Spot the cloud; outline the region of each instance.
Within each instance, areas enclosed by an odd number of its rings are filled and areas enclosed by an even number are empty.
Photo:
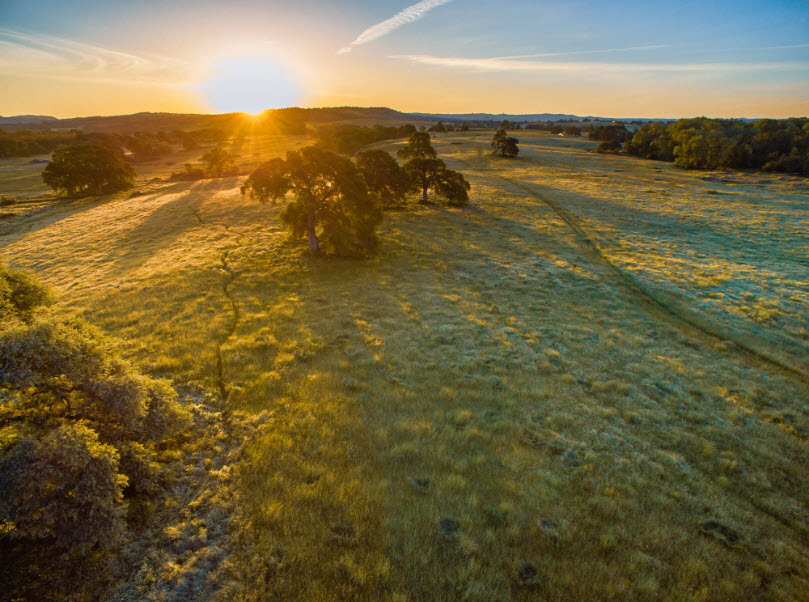
[[[31,34],[0,28],[0,72],[22,75],[36,75],[62,79],[66,78],[125,83],[175,85],[191,80],[192,68],[187,63],[167,57],[157,56],[140,56],[45,34]]]
[[[594,54],[615,53],[633,51],[643,51],[667,48],[672,47],[669,45],[651,45],[647,46],[639,46],[618,48],[572,51],[545,53],[517,55],[494,57],[500,59],[516,59],[537,58],[563,56],[589,54]]]
[[[348,46],[337,51],[337,54],[342,54],[350,52],[354,47],[370,42],[386,35],[402,26],[413,22],[421,18],[433,9],[453,1],[451,0],[422,0],[422,1],[408,7],[399,12],[392,17],[375,25],[374,25],[360,33],[354,41]]]
[[[732,71],[736,72],[770,70],[809,70],[809,62],[793,62],[717,63],[618,63],[596,62],[576,62],[517,60],[510,57],[480,58],[448,57],[437,57],[429,55],[409,55],[392,55],[388,58],[408,61],[426,65],[472,70],[482,72],[552,72],[556,71],[577,72],[712,72]]]

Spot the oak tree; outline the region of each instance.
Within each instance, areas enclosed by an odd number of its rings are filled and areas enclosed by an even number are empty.
[[[505,157],[516,157],[519,153],[519,149],[517,145],[519,141],[517,138],[511,137],[508,136],[505,130],[501,129],[496,131],[491,142],[491,146],[494,155]]]
[[[240,190],[261,202],[278,201],[291,194],[292,198],[280,214],[281,219],[289,228],[293,236],[307,236],[310,252],[347,256],[365,255],[373,251],[377,245],[376,230],[383,216],[376,198],[369,194],[361,173],[349,158],[316,146],[310,146],[297,151],[288,151],[284,160],[276,159],[260,165],[249,177]]]
[[[50,162],[42,173],[43,182],[58,192],[71,196],[82,196],[115,192],[131,188],[134,183],[135,172],[119,150],[104,145],[91,142],[83,142],[60,148],[55,151]]]

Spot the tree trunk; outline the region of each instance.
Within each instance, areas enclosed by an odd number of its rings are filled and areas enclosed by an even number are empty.
[[[314,220],[311,214],[307,216],[307,231],[309,243],[310,251],[314,254],[319,253],[319,242],[315,231],[314,224]]]

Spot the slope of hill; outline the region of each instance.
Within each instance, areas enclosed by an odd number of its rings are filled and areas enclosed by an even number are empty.
[[[86,318],[122,340],[122,353],[149,371],[209,395],[223,426],[205,436],[216,453],[178,479],[179,494],[164,501],[141,546],[121,551],[116,570],[85,571],[86,580],[109,581],[107,599],[682,599],[804,599],[808,588],[809,407],[805,380],[809,294],[806,281],[807,195],[803,180],[775,174],[712,174],[679,170],[670,164],[593,153],[596,142],[525,131],[516,160],[491,156],[488,132],[442,134],[434,142],[440,157],[472,181],[472,206],[462,209],[423,205],[385,215],[378,257],[368,261],[334,261],[309,256],[279,221],[283,205],[263,205],[241,195],[239,177],[172,183],[170,173],[201,154],[200,148],[138,165],[138,194],[14,204],[0,226],[0,252],[11,265],[34,271],[58,291],[58,310]],[[312,142],[304,136],[246,136],[233,147],[242,169]],[[39,165],[20,158],[1,164],[0,194],[44,193]],[[403,143],[387,141],[377,146],[395,152]]]
[[[427,118],[404,113],[384,107],[341,107],[307,108],[292,107],[281,109],[272,109],[266,111],[256,118],[243,113],[209,114],[185,114],[144,112],[129,115],[80,117],[61,119],[50,117],[24,116],[0,118],[0,129],[25,129],[38,130],[49,129],[82,130],[88,132],[117,132],[152,131],[182,129],[197,129],[215,127],[230,129],[244,125],[256,124],[256,119],[260,121],[277,120],[284,123],[325,123],[338,121],[387,122],[427,121]]]

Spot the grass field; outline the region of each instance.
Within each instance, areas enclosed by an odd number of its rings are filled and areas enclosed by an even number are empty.
[[[231,599],[681,599],[809,599],[809,387],[805,378],[809,348],[809,194],[804,179],[759,174],[683,172],[668,164],[595,154],[590,142],[522,132],[519,159],[495,159],[486,150],[492,132],[442,135],[434,141],[441,157],[471,180],[471,208],[426,206],[385,214],[379,255],[368,261],[315,259],[288,238],[277,218],[280,208],[253,203],[239,194],[239,178],[172,184],[163,179],[189,158],[142,166],[137,189],[143,194],[14,206],[19,215],[0,221],[0,254],[10,264],[35,271],[58,292],[60,310],[82,316],[122,339],[125,353],[152,373],[223,396],[235,452],[225,466],[211,465],[215,483],[236,498],[221,563],[202,565],[198,546],[146,557],[133,591],[167,599],[182,586],[189,596]],[[35,179],[42,164],[4,160],[2,192],[47,196]],[[303,138],[247,139],[239,149],[245,167],[308,142]],[[186,524],[166,536],[201,539],[211,519],[192,510]],[[215,585],[199,572],[216,571]]]

